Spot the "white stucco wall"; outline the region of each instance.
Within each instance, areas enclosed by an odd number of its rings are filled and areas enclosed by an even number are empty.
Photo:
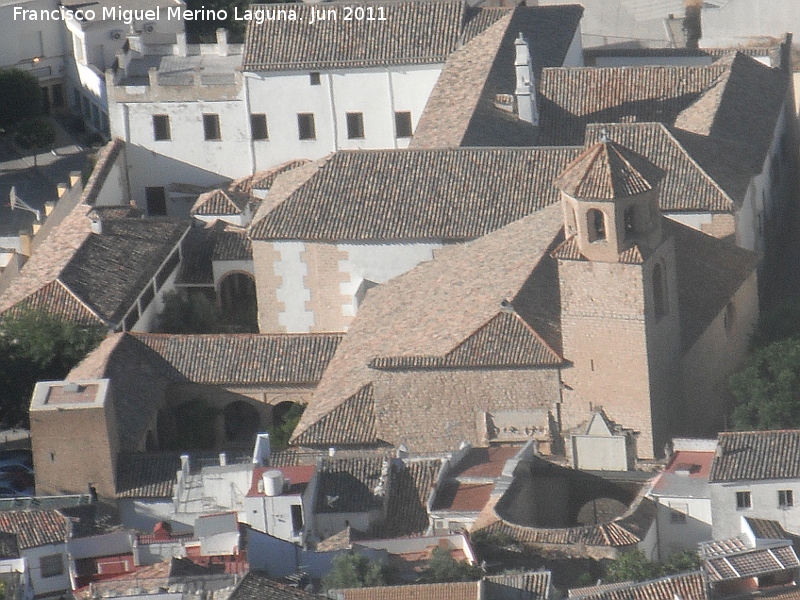
[[[17,68],[34,73],[42,83],[61,79],[65,53],[62,38],[63,21],[59,20],[31,20],[22,18],[22,13],[17,12],[17,19],[13,9],[30,10],[57,10],[58,2],[54,0],[24,0],[17,2],[5,2],[0,5],[0,68]],[[34,64],[31,60],[39,56],[40,61]]]
[[[712,540],[711,521],[711,500],[707,498],[673,497],[660,496],[657,515],[658,520],[659,552],[662,561],[674,553],[683,550],[696,550],[698,542]],[[677,513],[681,513],[684,517],[672,516]]]
[[[26,549],[21,552],[22,556],[27,559],[30,570],[33,587],[36,595],[50,594],[71,589],[70,574],[70,564],[66,549],[66,543],[52,544]],[[59,575],[48,577],[41,577],[40,560],[42,557],[56,554],[60,554],[62,558],[63,572]]]
[[[721,47],[736,46],[744,43],[748,37],[761,36],[780,37],[786,32],[800,32],[800,6],[797,2],[782,0],[730,0],[719,8],[706,7],[701,11],[702,35],[700,42],[703,47]]]
[[[735,536],[741,533],[741,516],[776,520],[789,532],[800,533],[800,480],[773,480],[771,481],[745,481],[734,483],[711,483],[711,508],[713,520],[712,534],[714,539],[723,539]],[[793,490],[794,506],[785,509],[778,506],[778,490]],[[751,497],[751,508],[737,509],[736,492],[750,491]]]

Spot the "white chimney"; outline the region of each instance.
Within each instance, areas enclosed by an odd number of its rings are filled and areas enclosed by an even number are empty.
[[[91,231],[96,234],[102,234],[102,220],[99,215],[91,219],[90,226]]]
[[[221,452],[223,453],[219,453],[219,465],[223,467],[228,465],[227,464],[227,456],[225,452]]]
[[[218,55],[223,56],[228,56],[228,33],[226,29],[222,28],[218,28],[216,31],[217,49]]]
[[[253,455],[252,463],[258,465],[263,466],[267,466],[270,456],[270,441],[268,433],[259,433],[256,438]]]
[[[187,41],[185,32],[180,32],[176,34],[176,55],[180,57],[186,57],[188,52],[187,45]]]
[[[188,475],[190,468],[190,456],[187,454],[183,454],[180,456],[181,464],[181,471],[186,475]]]
[[[519,118],[534,125],[538,125],[538,109],[536,103],[536,91],[528,44],[520,33],[515,42],[515,60],[516,88],[515,93]]]

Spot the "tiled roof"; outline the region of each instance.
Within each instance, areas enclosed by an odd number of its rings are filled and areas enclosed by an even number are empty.
[[[695,572],[671,576],[655,580],[638,583],[631,583],[613,584],[613,587],[590,594],[582,594],[573,596],[571,592],[569,597],[578,597],[582,600],[673,600],[677,598],[684,600],[707,600],[706,588],[702,573]]]
[[[334,593],[343,600],[479,600],[480,596],[481,582],[459,582],[396,586],[363,588],[354,588],[338,590]]]
[[[757,480],[793,479],[800,477],[800,430],[778,430],[776,431],[721,432],[718,437],[718,451],[712,464],[710,482],[719,482]]]
[[[55,280],[46,285],[14,305],[4,313],[15,317],[26,311],[33,310],[45,310],[49,313],[64,319],[87,325],[96,325],[100,320],[97,314],[71,292],[61,281]]]
[[[699,543],[699,553],[702,558],[708,558],[738,553],[746,551],[751,548],[743,538],[739,537],[734,537],[721,540],[712,540]]]
[[[493,479],[500,476],[507,461],[517,455],[522,448],[522,444],[516,445],[494,445],[487,448],[480,448],[476,447],[470,448],[462,460],[456,464],[452,476],[460,479],[479,478],[488,478]]]
[[[785,103],[790,77],[787,71],[766,66],[761,62],[741,53],[736,53],[729,67],[699,99],[680,113],[675,121],[675,127],[694,133],[734,142],[747,141],[747,145],[762,161],[770,147],[779,115]]]
[[[586,149],[583,153],[573,160],[555,181],[556,187],[573,197],[582,199],[611,200],[640,194],[652,190],[663,177],[663,173],[647,159],[622,146],[606,137]]]
[[[486,597],[492,599],[496,593],[498,598],[508,598],[509,589],[520,590],[513,597],[519,600],[545,600],[549,598],[551,586],[551,573],[547,571],[538,571],[513,574],[508,574],[488,576],[484,577],[484,585]]]
[[[494,487],[493,483],[479,484],[469,484],[453,480],[447,482],[438,492],[432,510],[436,511],[479,512],[484,508]]]
[[[230,596],[228,600],[311,600],[318,597],[293,587],[279,583],[268,578],[265,574],[254,571],[250,571],[242,580]]]
[[[240,192],[231,190],[227,191],[220,189],[214,189],[199,196],[190,211],[190,214],[197,216],[221,216],[238,215],[243,212],[248,203],[255,200],[247,194]]]
[[[176,475],[181,466],[180,453],[165,453],[120,453],[117,463],[117,497],[124,498],[173,498],[173,487],[177,481]]]
[[[155,352],[170,365],[175,380],[212,384],[253,384],[257,383],[284,384],[314,383],[319,380],[342,338],[341,334],[217,334],[199,335],[135,333],[131,335],[139,342]]]
[[[511,310],[505,310],[498,313],[469,337],[443,356],[411,356],[379,357],[370,362],[370,367],[377,369],[398,370],[447,368],[492,367],[517,367],[556,366],[561,364],[562,360],[522,318]]]
[[[240,178],[230,183],[229,190],[251,194],[253,190],[270,190],[274,181],[280,174],[311,162],[307,159],[295,159],[256,173],[252,175]]]
[[[514,223],[499,231],[469,243],[440,252],[435,260],[423,263],[414,269],[371,291],[325,373],[295,432],[296,438],[376,378],[376,372],[368,364],[377,356],[443,356],[471,336],[497,314],[503,303],[520,295],[522,301],[512,300],[519,314],[537,314],[543,292],[537,289],[528,294],[525,287],[561,230],[563,218],[560,206],[552,206]],[[376,437],[392,442],[397,440],[386,439],[379,425]],[[557,285],[557,281],[548,280],[546,286]]]
[[[310,166],[300,168],[287,174],[305,176],[294,187],[278,191],[278,181],[271,194],[278,192],[278,205],[264,216],[259,214],[250,231],[252,239],[298,239],[324,241],[416,239],[468,239],[483,235],[558,201],[558,194],[551,182],[577,153],[575,148],[535,148],[517,149],[495,148],[491,149],[341,151]]]
[[[319,445],[328,446],[344,443],[351,444],[373,444],[377,442],[374,408],[374,392],[371,384],[367,384],[322,418],[304,431],[294,440],[297,444],[315,446]]]
[[[65,543],[69,532],[69,520],[57,510],[31,510],[29,511],[0,511],[0,531],[16,534],[19,549],[24,550],[44,545]]]
[[[319,462],[317,494],[314,511],[318,513],[338,513],[363,512],[382,509],[385,502],[389,473],[389,460],[382,456],[371,456],[369,457],[339,458],[324,458]]]
[[[704,566],[710,583],[715,583],[728,580],[760,576],[800,567],[800,561],[790,544],[779,547],[754,549],[746,552],[724,556],[709,558],[704,561]]]
[[[212,260],[217,261],[248,261],[253,259],[251,242],[245,229],[228,224],[222,229],[215,232],[214,239],[214,247],[212,256]]]
[[[371,537],[390,538],[422,534],[427,530],[429,523],[427,508],[427,502],[442,466],[442,459],[413,459],[392,462],[389,486],[389,496],[387,505],[385,522],[369,532]]]
[[[466,3],[459,0],[432,1],[428,0],[398,2],[369,2],[359,3],[365,10],[370,9],[376,18],[346,21],[341,14],[338,19],[317,22],[312,26],[287,20],[264,20],[262,24],[250,20],[246,33],[242,69],[252,71],[294,71],[442,63],[458,46],[468,17],[476,15],[480,11],[467,11]],[[311,20],[311,6],[298,5],[290,7],[297,11],[299,20],[307,22]],[[253,5],[251,9],[271,8],[263,5]]]
[[[119,323],[132,304],[189,228],[189,224],[159,219],[112,219],[103,222],[103,233],[88,236],[59,275],[59,279],[91,308],[107,321],[115,324]]]
[[[542,71],[539,84],[540,135],[538,143],[542,145],[574,145],[583,143],[585,127],[590,123],[649,122],[674,123],[679,113],[699,97],[726,69],[727,65],[715,64],[710,66],[640,66],[605,68],[547,68]]]
[[[698,211],[721,212],[734,212],[734,199],[741,202],[750,179],[746,171],[743,178],[735,176],[734,172],[740,175],[743,169],[737,160],[735,168],[726,166],[730,161],[721,157],[727,153],[716,152],[720,160],[704,160],[705,168],[695,160],[694,153],[687,151],[677,136],[681,132],[673,132],[661,123],[622,123],[624,124],[590,125],[586,128],[586,144],[593,144],[599,140],[603,132],[613,141],[645,157],[665,174],[659,186],[659,205],[663,212],[694,212]],[[688,134],[681,134],[680,139],[685,140]]]
[[[582,261],[589,260],[581,253],[579,243],[575,236],[571,236],[554,249],[550,256],[561,260]],[[623,264],[644,264],[646,255],[649,257],[652,252],[645,249],[643,254],[643,248],[634,243],[628,248],[619,253],[619,262]]]
[[[760,539],[769,539],[774,540],[783,539],[787,539],[787,533],[779,521],[773,520],[750,517],[744,517],[755,538]]]

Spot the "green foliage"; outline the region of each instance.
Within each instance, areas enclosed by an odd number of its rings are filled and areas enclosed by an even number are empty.
[[[349,588],[373,587],[389,585],[390,579],[388,568],[384,563],[374,563],[365,556],[354,552],[341,553],[332,560],[333,568],[324,578],[322,583],[325,590]]]
[[[200,291],[183,289],[168,293],[165,297],[165,307],[159,316],[157,331],[163,333],[221,333],[227,331],[227,327],[223,324],[221,312],[217,304]]]
[[[28,425],[28,407],[36,381],[63,379],[76,364],[101,342],[107,332],[101,326],[87,326],[65,320],[41,310],[34,310],[3,318],[0,324],[0,363],[3,367],[0,371],[0,423],[6,427]]]
[[[491,554],[499,550],[509,549],[517,551],[522,549],[521,545],[510,535],[502,531],[494,532],[488,532],[484,528],[473,533],[470,540],[479,555]]]
[[[616,560],[611,562],[606,570],[605,582],[644,581],[679,573],[696,570],[700,567],[700,559],[696,552],[686,550],[672,554],[665,563],[649,562],[641,550],[636,549],[623,554]]]
[[[300,404],[294,404],[278,423],[275,423],[269,430],[270,440],[270,444],[273,449],[278,450],[285,448],[289,445],[289,440],[304,411],[307,406]]]
[[[10,130],[20,123],[27,120],[32,119],[42,114],[43,110],[43,94],[36,77],[29,73],[18,69],[0,69],[0,76],[0,121],[0,130]]]
[[[469,581],[479,580],[483,573],[482,569],[478,566],[470,564],[464,561],[458,561],[453,558],[450,551],[446,548],[438,547],[433,550],[432,555],[427,568],[422,574],[420,578],[420,582],[431,583]]]
[[[738,430],[753,429],[773,429],[792,428],[800,426],[800,339],[785,339],[771,344],[754,352],[749,358],[743,370],[730,378],[730,388],[738,404],[733,415],[733,424]]]
[[[52,124],[43,117],[38,117],[21,122],[17,128],[15,139],[16,143],[25,150],[40,150],[45,149],[52,145],[56,139],[56,131]]]

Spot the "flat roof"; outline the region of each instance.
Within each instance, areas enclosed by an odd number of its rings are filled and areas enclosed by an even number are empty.
[[[35,387],[31,404],[31,410],[58,410],[103,407],[108,391],[109,379],[90,379],[88,380],[66,381],[50,381],[38,382]]]

